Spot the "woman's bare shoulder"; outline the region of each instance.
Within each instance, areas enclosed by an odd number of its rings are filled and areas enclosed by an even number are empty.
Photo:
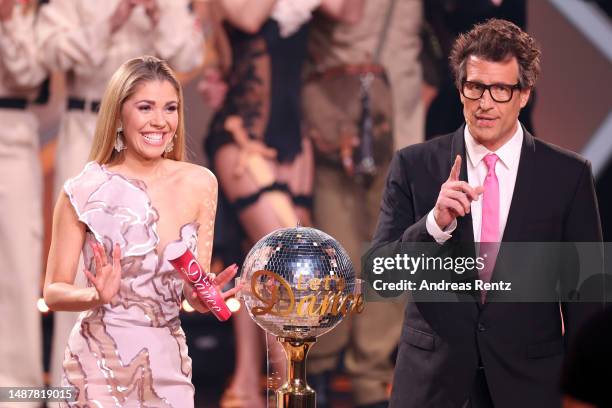
[[[66,226],[67,225],[72,225],[77,226],[82,229],[86,228],[84,222],[79,222],[79,218],[77,214],[77,210],[65,191],[61,191],[55,205],[53,216],[53,220],[54,224]]]
[[[188,162],[177,162],[175,165],[177,178],[179,178],[181,183],[183,183],[191,189],[199,190],[203,190],[209,193],[213,188],[216,192],[217,186],[217,180],[215,176],[208,168]]]
[[[54,216],[59,216],[64,217],[74,215],[76,218],[76,212],[74,207],[71,203],[68,195],[65,191],[61,191],[56,201],[54,210],[55,214]]]

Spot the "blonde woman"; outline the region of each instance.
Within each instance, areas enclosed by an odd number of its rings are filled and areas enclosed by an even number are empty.
[[[182,90],[174,74],[166,63],[154,57],[141,57],[127,61],[113,75],[103,97],[89,161],[79,175],[67,181],[56,205],[44,293],[46,302],[52,310],[82,311],[70,335],[65,353],[63,385],[77,387],[77,400],[67,405],[185,407],[193,407],[194,391],[191,381],[191,363],[178,316],[183,295],[200,312],[207,311],[169,263],[164,250],[169,242],[181,240],[190,247],[205,270],[209,271],[217,196],[217,183],[213,174],[204,168],[184,162],[185,139]],[[90,286],[81,289],[73,285],[81,250]],[[233,265],[218,275],[215,282],[220,288],[233,278],[237,268]],[[234,289],[222,294],[226,297],[235,293]]]
[[[49,0],[41,7],[36,26],[36,35],[42,59],[49,70],[66,72],[66,111],[62,116],[57,139],[56,159],[54,173],[54,194],[59,194],[66,179],[73,177],[83,168],[90,151],[101,99],[109,79],[121,64],[129,59],[144,55],[154,55],[167,61],[174,70],[186,72],[198,67],[202,62],[202,34],[193,15],[188,9],[189,0],[112,0],[102,1],[80,0]],[[59,385],[61,369],[58,363],[61,359],[70,328],[76,320],[76,313],[62,313],[54,314],[54,329],[51,359],[51,384]],[[86,280],[82,274],[77,274],[77,285],[82,285]]]

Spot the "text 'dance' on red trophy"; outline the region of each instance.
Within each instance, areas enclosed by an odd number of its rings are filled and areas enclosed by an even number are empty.
[[[287,380],[276,392],[276,408],[314,408],[316,404],[315,391],[306,383],[306,357],[309,349],[315,342],[317,337],[333,329],[349,313],[362,311],[364,306],[361,291],[361,281],[357,279],[348,254],[334,238],[316,228],[299,227],[280,229],[269,234],[256,243],[245,259],[240,277],[241,285],[240,295],[251,318],[266,331],[275,335],[285,350],[287,361]]]
[[[219,321],[226,321],[231,316],[231,312],[225,303],[221,295],[200,265],[191,250],[182,242],[174,242],[167,245],[166,253],[169,261],[182,276],[186,280],[186,284],[191,284],[196,292],[199,299],[215,316]]]

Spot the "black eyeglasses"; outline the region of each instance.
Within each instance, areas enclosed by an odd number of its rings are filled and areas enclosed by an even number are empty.
[[[492,98],[495,102],[502,103],[508,102],[512,99],[514,90],[517,89],[522,89],[519,83],[514,85],[502,84],[494,84],[486,85],[479,82],[463,80],[461,91],[464,97],[471,100],[477,100],[481,98],[486,90],[488,90]]]

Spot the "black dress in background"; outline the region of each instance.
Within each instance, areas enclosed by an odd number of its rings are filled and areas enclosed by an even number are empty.
[[[227,81],[229,88],[223,105],[212,120],[209,133],[205,141],[205,150],[212,167],[216,153],[224,144],[235,143],[231,134],[224,129],[224,123],[228,116],[237,115],[241,117],[245,128],[250,138],[261,140],[268,146],[277,150],[277,161],[282,162],[291,162],[301,151],[301,85],[302,66],[306,56],[307,34],[307,25],[302,26],[297,32],[286,38],[280,36],[279,27],[276,21],[269,19],[256,34],[249,34],[226,25],[232,50],[232,65]],[[220,256],[226,265],[236,262],[240,264],[244,256],[240,244],[245,236],[237,217],[237,212],[257,197],[250,196],[240,200],[236,203],[229,203],[220,189],[216,224],[224,227],[215,229],[214,252],[216,256]],[[288,191],[287,186],[281,183],[274,183],[269,189]]]
[[[212,159],[219,148],[225,144],[234,142],[232,137],[223,127],[226,118],[231,115],[239,115],[242,119],[250,137],[264,141],[266,145],[277,150],[279,162],[291,162],[301,150],[300,99],[302,66],[306,56],[307,26],[303,26],[294,34],[286,38],[280,36],[278,24],[270,18],[256,34],[248,34],[233,28],[228,29],[232,51],[232,68],[227,80],[229,88],[224,104],[213,119],[208,137],[205,143],[207,155]]]

